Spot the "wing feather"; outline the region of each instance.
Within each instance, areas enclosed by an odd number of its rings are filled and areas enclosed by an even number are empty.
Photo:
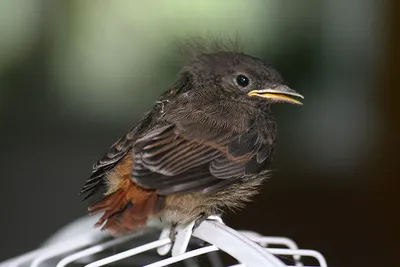
[[[264,143],[255,129],[251,129],[245,133],[234,135],[230,132],[218,132],[213,135],[219,137],[212,140],[193,135],[193,130],[189,138],[186,134],[189,130],[180,128],[172,124],[153,131],[136,141],[133,147],[133,152],[135,160],[135,165],[132,171],[132,177],[139,185],[156,190],[163,195],[197,190],[206,193],[213,192],[229,186],[246,175],[254,173],[266,166],[268,155],[268,144]],[[260,163],[258,159],[263,159]]]
[[[134,141],[142,132],[148,128],[151,121],[151,116],[154,115],[150,112],[148,112],[139,123],[126,134],[113,144],[107,152],[94,164],[91,176],[87,179],[85,184],[79,193],[84,196],[83,200],[87,199],[97,193],[104,184],[106,174],[114,168],[129,152],[132,148]]]

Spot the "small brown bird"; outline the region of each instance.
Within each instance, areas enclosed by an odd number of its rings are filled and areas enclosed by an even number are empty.
[[[174,226],[196,220],[197,225],[210,215],[220,214],[223,210],[241,207],[256,193],[258,188],[267,175],[267,167],[271,161],[276,139],[276,124],[270,110],[271,103],[282,102],[302,104],[293,97],[304,98],[285,85],[281,76],[275,69],[258,59],[242,53],[233,51],[220,51],[208,53],[199,52],[181,71],[175,84],[159,98],[152,110],[133,128],[113,145],[103,157],[94,165],[92,176],[88,179],[81,192],[86,199],[102,189],[106,191],[100,200],[88,207],[90,214],[105,212],[95,225],[109,230],[114,235],[124,234],[146,224],[149,218],[162,216]]]

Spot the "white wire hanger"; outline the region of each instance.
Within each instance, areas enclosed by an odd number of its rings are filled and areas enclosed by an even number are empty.
[[[158,254],[156,259],[154,255],[152,262],[141,264],[136,260],[135,265],[120,265],[127,266],[160,267],[183,262],[188,267],[202,267],[195,259],[202,255],[207,255],[212,267],[224,267],[218,253],[224,252],[236,259],[238,263],[230,267],[265,267],[304,266],[301,260],[305,257],[315,258],[316,266],[327,267],[325,259],[319,252],[312,250],[300,250],[294,241],[283,237],[266,237],[250,231],[237,231],[225,225],[220,217],[211,217],[202,223],[192,232],[194,222],[186,225],[178,225],[176,238],[173,244],[169,238],[170,227],[157,220],[150,221],[147,228],[142,229],[129,236],[103,241],[109,236],[107,234],[91,227],[98,218],[95,216],[80,219],[63,228],[57,233],[40,248],[4,262],[0,263],[0,267],[47,267],[51,266],[62,267],[76,266],[97,267],[117,263],[123,260],[137,258],[145,253],[156,250]],[[135,245],[118,253],[105,256],[99,256],[103,251],[129,242],[136,241],[150,234],[154,235],[158,233],[159,237],[139,245]],[[194,238],[206,242],[206,246],[198,246],[188,251],[189,244]],[[287,265],[276,255],[283,255],[291,259],[291,265]],[[271,246],[282,246],[286,248],[271,248]]]

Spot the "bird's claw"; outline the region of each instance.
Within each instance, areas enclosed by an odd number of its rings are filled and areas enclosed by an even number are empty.
[[[174,243],[176,239],[176,237],[178,233],[176,229],[177,228],[177,224],[172,224],[169,235],[169,237],[172,243]]]
[[[186,252],[190,239],[194,231],[206,220],[214,220],[223,223],[221,218],[218,216],[209,216],[205,214],[201,214],[196,220],[186,224],[182,224],[178,225],[177,223],[172,224],[170,228],[164,228],[160,236],[160,240],[164,239],[168,236],[171,241],[171,243],[162,246],[157,249],[159,255],[166,255],[170,251],[173,256],[181,255]]]
[[[208,217],[209,216],[204,213],[203,213],[195,220],[194,225],[192,229],[192,233],[193,232],[200,226],[200,224],[208,218]]]
[[[202,213],[195,221],[191,230],[190,229],[189,227],[188,231],[190,231],[190,235],[189,233],[190,237],[194,231],[200,226],[200,224],[208,218],[208,215]],[[172,244],[174,244],[176,240],[176,238],[178,234],[177,227],[179,225],[175,224],[172,224],[170,231],[169,236],[170,239]]]

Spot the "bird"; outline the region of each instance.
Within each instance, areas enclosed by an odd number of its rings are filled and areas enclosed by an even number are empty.
[[[101,193],[88,207],[89,214],[103,213],[95,226],[108,231],[115,236],[125,235],[145,225],[150,218],[161,218],[171,224],[171,239],[177,225],[195,221],[196,227],[209,216],[244,207],[259,190],[264,181],[269,177],[269,167],[275,153],[277,130],[276,122],[271,111],[271,105],[283,102],[302,105],[303,96],[292,89],[285,83],[280,73],[272,66],[257,58],[231,47],[214,45],[202,50],[192,45],[195,51],[181,69],[174,84],[160,96],[150,111],[146,113],[140,121],[116,142],[110,148],[93,166],[92,174],[87,180],[80,193],[85,200]]]

